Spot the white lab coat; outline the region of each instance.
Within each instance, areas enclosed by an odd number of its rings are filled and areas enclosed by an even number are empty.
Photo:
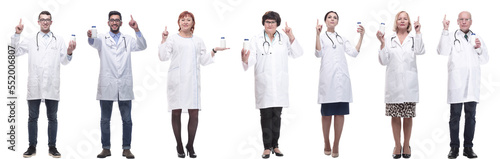
[[[243,63],[243,67],[245,71],[250,67],[254,65],[255,87],[255,92],[256,108],[259,109],[274,107],[289,107],[288,84],[289,81],[288,76],[288,56],[295,58],[302,56],[303,51],[297,39],[291,44],[287,35],[278,31],[275,36],[272,42],[267,38],[267,35],[264,37],[264,31],[262,31],[253,37],[250,42],[250,55],[248,60],[248,64]],[[264,51],[263,44],[265,40],[265,37],[271,45],[267,53]],[[280,40],[279,35],[281,36],[282,45],[278,44]]]
[[[40,32],[39,33],[32,35],[20,42],[20,35],[13,35],[11,38],[11,45],[16,48],[15,56],[20,56],[28,53],[28,83],[27,100],[40,99],[60,100],[60,64],[65,65],[69,63],[67,52],[67,47],[62,37],[54,34],[49,33],[50,36],[45,43],[42,37],[44,33]],[[37,35],[38,37],[38,48],[37,45]]]
[[[204,43],[201,38],[195,36],[188,38],[181,37],[179,34],[175,34],[168,37],[167,41],[159,45],[159,51],[158,55],[161,61],[166,61],[171,60],[170,67],[168,73],[167,92],[169,108],[169,111],[177,109],[201,109],[201,100],[200,93],[201,95],[200,78],[200,65],[207,65],[213,63],[213,59],[211,55],[211,51],[207,51]]]
[[[351,83],[346,59],[345,54],[355,57],[359,54],[357,50],[351,44],[348,40],[340,36],[337,38],[338,33],[336,31],[335,33],[327,32],[327,33],[331,39],[331,41],[325,33],[320,33],[320,40],[321,50],[315,52],[316,57],[321,58],[321,63],[319,83],[318,94],[318,104],[324,103],[345,102],[353,102],[352,95]],[[332,40],[335,44],[336,48],[334,50]]]
[[[144,36],[134,38],[129,35],[121,34],[118,43],[115,42],[109,32],[102,34],[98,34],[97,38],[94,39],[94,43],[90,45],[99,51],[98,52],[100,59],[100,70],[98,84],[97,95],[96,99],[101,100],[122,101],[134,99],[133,86],[133,82],[131,58],[131,52],[146,50],[147,46]]]
[[[456,103],[470,102],[471,101],[479,102],[480,90],[480,84],[481,74],[480,65],[488,63],[489,57],[486,45],[481,37],[477,35],[475,36],[481,41],[481,47],[477,49],[474,49],[475,41],[473,45],[465,39],[463,31],[458,30],[456,33],[456,37],[460,42],[456,41],[454,45],[455,37],[454,32],[450,33],[446,30],[443,30],[437,50],[438,54],[446,56],[449,56],[448,67],[448,97],[447,101],[449,104]],[[468,36],[470,37],[471,33],[469,31]]]
[[[385,103],[419,102],[419,94],[418,73],[416,63],[416,55],[421,55],[425,53],[424,45],[421,34],[417,34],[416,36],[409,34],[401,44],[398,38],[394,32],[392,36],[387,36],[385,40],[385,47],[381,50],[379,50],[379,62],[386,67],[385,94]],[[414,48],[412,51],[412,45]]]

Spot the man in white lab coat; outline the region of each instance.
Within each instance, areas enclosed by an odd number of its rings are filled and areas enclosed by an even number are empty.
[[[128,158],[135,158],[130,149],[132,128],[131,109],[132,100],[134,100],[132,71],[131,64],[131,52],[146,50],[147,46],[146,41],[139,29],[137,22],[131,17],[129,24],[136,34],[136,39],[128,35],[123,35],[119,30],[122,24],[122,14],[116,11],[110,11],[108,17],[108,24],[110,31],[106,33],[97,35],[97,38],[91,38],[93,33],[89,29],[87,33],[89,38],[88,41],[91,46],[98,50],[100,61],[100,70],[97,96],[97,100],[100,100],[101,114],[101,140],[103,151],[96,157],[103,158],[111,156],[110,147],[110,122],[112,111],[113,102],[117,100],[120,109],[123,125],[123,135],[122,156]]]
[[[52,17],[49,11],[43,11],[39,14],[38,21],[41,30],[34,35],[29,36],[20,43],[20,35],[24,28],[21,18],[19,25],[16,26],[16,33],[11,38],[11,45],[16,48],[15,56],[20,56],[28,53],[29,57],[28,70],[28,90],[27,96],[29,111],[28,127],[29,141],[29,149],[22,155],[26,158],[36,155],[37,136],[38,128],[37,123],[39,115],[39,105],[44,101],[47,109],[49,148],[49,155],[55,158],[60,158],[61,156],[56,147],[57,127],[58,127],[57,116],[60,86],[60,64],[66,65],[72,60],[72,54],[76,46],[76,41],[70,41],[68,47],[66,47],[63,38],[54,34],[50,29],[52,22]]]
[[[460,144],[459,137],[459,130],[460,118],[463,105],[465,110],[464,149],[463,154],[469,158],[478,158],[472,149],[473,145],[472,141],[474,137],[476,106],[479,101],[481,72],[480,65],[488,62],[489,58],[486,46],[482,38],[476,35],[469,29],[472,23],[471,13],[464,11],[459,14],[457,21],[460,29],[455,31],[450,34],[448,30],[450,21],[446,19],[446,14],[443,21],[444,29],[437,50],[440,55],[449,56],[448,69],[448,102],[450,105],[450,119],[449,123],[451,143],[450,144],[451,149],[447,158],[455,158],[458,156]]]

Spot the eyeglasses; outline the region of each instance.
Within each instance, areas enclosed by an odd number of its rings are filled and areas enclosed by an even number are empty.
[[[272,25],[278,23],[275,21],[265,21],[266,24],[268,24]]]
[[[467,19],[461,18],[457,20],[462,21],[468,22],[472,20],[471,19]]]
[[[51,22],[51,19],[39,19],[40,22]]]
[[[122,21],[119,19],[109,19],[109,22],[113,23],[114,22],[118,23]]]

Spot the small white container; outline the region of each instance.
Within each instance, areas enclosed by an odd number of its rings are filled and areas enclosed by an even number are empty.
[[[221,49],[222,48],[226,48],[226,42],[225,37],[221,37],[220,44]]]
[[[246,51],[249,50],[250,45],[249,40],[250,39],[244,39],[243,45],[243,49]]]
[[[97,31],[96,26],[92,26],[91,30],[92,36],[91,34],[91,38],[97,38]]]
[[[357,22],[356,26],[358,34],[360,32],[361,26],[361,22]]]
[[[472,33],[469,39],[469,41],[474,47],[476,45],[475,40],[476,42],[476,34],[474,33]]]
[[[384,36],[385,33],[385,23],[381,23],[379,30]]]
[[[71,42],[72,41],[76,42],[76,38],[75,34],[72,34],[71,38]]]

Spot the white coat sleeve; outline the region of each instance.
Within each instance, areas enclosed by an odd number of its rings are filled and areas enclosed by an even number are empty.
[[[58,46],[59,50],[58,51],[60,55],[60,62],[62,65],[66,65],[71,61],[68,58],[67,50],[67,46],[65,44],[64,39],[63,41],[62,37],[56,37],[62,39],[59,43],[58,41],[59,48]]]
[[[172,57],[173,49],[173,43],[174,43],[172,38],[168,37],[166,41],[162,44],[159,45],[158,50],[158,54],[160,61],[167,61]]]
[[[29,52],[29,45],[28,41],[30,40],[26,40],[26,39],[21,42],[20,41],[20,34],[14,34],[11,38],[11,46],[15,48],[15,56],[20,56],[25,54]]]
[[[385,45],[383,49],[381,50],[379,50],[379,61],[381,65],[386,66],[389,62],[391,57],[390,56],[388,45],[392,44],[391,43],[391,41],[387,39],[385,39]]]
[[[479,57],[480,64],[484,64],[488,63],[489,59],[489,55],[487,50],[487,46],[486,45],[481,37],[477,36],[477,37],[480,41],[481,43],[481,47],[476,49],[475,50]]]
[[[453,42],[449,34],[449,31],[447,30],[443,30],[440,40],[439,45],[438,43],[437,51],[439,55],[449,56],[451,54],[453,45]]]
[[[346,40],[344,44],[344,49],[346,50],[344,50],[349,56],[353,57],[357,57],[357,56],[359,53],[356,49],[350,42],[349,40]]]
[[[324,34],[321,34],[319,40],[320,38],[320,44],[321,50],[315,50],[315,55],[318,59],[319,58],[323,57],[323,53],[324,47],[323,49],[324,45],[323,41],[323,37],[322,35]]]
[[[138,32],[136,32],[136,40],[137,41],[133,42],[132,43],[131,49],[133,53],[134,52],[145,50],[147,48],[147,44],[145,39],[143,35],[142,35],[140,31]]]
[[[88,41],[89,45],[98,50],[98,52],[100,52],[102,45],[102,40],[99,36],[96,38],[88,38]]]
[[[415,39],[415,43],[414,45],[415,49],[414,53],[417,55],[421,55],[425,54],[425,49],[422,37],[422,34],[416,34]]]
[[[290,44],[288,38],[285,40],[287,40],[288,48],[288,55],[292,57],[293,58],[297,58],[303,55],[303,51],[302,48],[297,39],[295,39],[293,43]]]
[[[246,71],[247,71],[249,67],[250,67],[256,64],[257,61],[256,60],[257,46],[256,37],[255,37],[251,39],[250,44],[250,51],[249,55],[250,53],[248,60],[248,64],[244,62],[242,62],[242,64],[245,72]]]
[[[200,39],[199,41],[200,45],[200,52],[198,54],[197,59],[199,63],[203,66],[205,66],[214,62],[213,59],[212,54],[211,56],[211,51],[207,52],[204,42]]]

